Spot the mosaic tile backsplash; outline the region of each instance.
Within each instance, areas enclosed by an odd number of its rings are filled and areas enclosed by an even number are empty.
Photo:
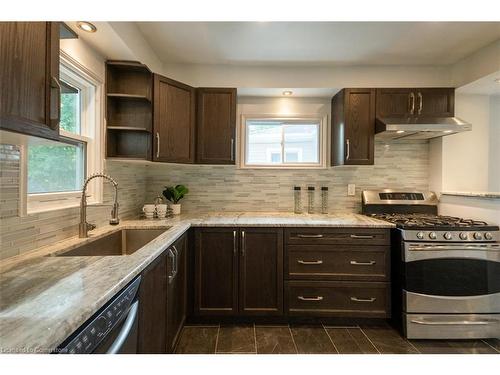
[[[153,202],[154,197],[162,191],[165,185],[184,183],[191,191],[182,202],[183,212],[224,211],[293,211],[293,186],[298,185],[303,187],[303,206],[306,207],[306,186],[316,186],[316,208],[320,209],[320,186],[329,186],[329,212],[360,212],[360,190],[381,188],[416,189],[428,189],[428,168],[429,156],[427,142],[395,143],[385,144],[377,140],[375,150],[375,166],[347,166],[316,170],[273,170],[239,169],[235,166],[193,165],[142,163],[106,161],[105,171],[118,181],[119,187],[120,219],[137,218],[144,202]],[[20,149],[13,145],[0,145],[0,259],[18,255],[78,234],[79,207],[71,208],[18,217],[20,166]],[[110,207],[91,207],[88,211],[88,220],[99,225],[107,224]],[[104,184],[104,203],[112,203],[112,190],[109,184]],[[347,196],[347,186],[350,182],[356,185],[356,196]]]

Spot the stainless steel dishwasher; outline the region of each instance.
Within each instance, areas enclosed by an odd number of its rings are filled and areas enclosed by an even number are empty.
[[[132,354],[137,353],[137,339],[138,313],[139,307],[138,290],[141,278],[139,276],[120,292],[97,313],[85,323],[74,333],[58,348],[57,352],[63,354],[89,354],[93,353],[110,354]]]

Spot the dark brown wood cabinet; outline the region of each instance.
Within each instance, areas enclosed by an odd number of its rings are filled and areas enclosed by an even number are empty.
[[[51,139],[58,139],[59,135],[60,105],[59,60],[59,22],[0,22],[0,129]]]
[[[346,88],[337,93],[332,99],[332,149],[331,162],[333,166],[342,165],[370,165],[374,163],[374,145],[375,123],[375,89],[351,88]]]
[[[197,228],[195,231],[195,265],[194,276],[195,280],[194,295],[194,313],[197,315],[236,315],[238,310],[238,230],[235,228]]]
[[[195,89],[189,86],[162,76],[155,73],[154,84],[154,99],[153,122],[154,134],[153,161],[181,163],[193,163],[195,158]]]
[[[195,234],[196,241],[195,270],[195,294],[194,313],[199,316],[220,316],[224,315],[235,316],[274,316],[283,314],[283,230],[272,228],[197,228]]]
[[[143,271],[139,292],[139,303],[138,346],[138,353],[145,354],[166,353],[167,297],[167,282],[168,271],[166,254],[164,252]]]
[[[236,119],[236,89],[232,88],[197,88],[197,119],[196,123],[197,131],[197,153],[196,162],[202,164],[235,164],[235,149]]]
[[[183,235],[180,239],[175,242],[167,251],[168,267],[167,307],[166,340],[166,352],[173,353],[186,319],[187,297],[187,235]]]
[[[239,284],[239,311],[240,315],[250,316],[261,315],[270,316],[283,314],[283,231],[272,228],[246,228],[240,230]]]
[[[379,88],[376,93],[376,118],[398,118],[421,117],[450,117],[454,116],[454,88]]]

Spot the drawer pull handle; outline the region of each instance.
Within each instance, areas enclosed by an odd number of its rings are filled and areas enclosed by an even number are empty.
[[[351,301],[358,302],[368,302],[370,303],[376,301],[376,298],[372,297],[373,298],[364,298],[350,297]]]
[[[415,320],[411,320],[411,323],[423,325],[487,325],[491,324],[498,323],[498,320],[488,320],[472,321],[474,320],[466,321],[435,321]]]
[[[323,297],[322,296],[310,297],[299,296],[297,297],[299,300],[306,301],[322,301],[323,299]]]
[[[351,233],[350,238],[355,239],[372,239],[376,237],[372,235],[358,235],[352,234]]]
[[[323,238],[323,235],[321,234],[298,234],[297,237],[302,238]]]
[[[305,265],[319,265],[323,264],[323,262],[322,260],[306,261],[302,260],[298,260],[297,263]]]
[[[376,263],[376,261],[363,262],[359,262],[354,260],[351,260],[350,263],[351,265],[362,266],[368,266],[375,265]]]

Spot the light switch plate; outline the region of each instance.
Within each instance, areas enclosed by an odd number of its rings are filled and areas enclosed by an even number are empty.
[[[347,189],[347,195],[350,196],[354,196],[355,194],[355,184],[348,184]]]

